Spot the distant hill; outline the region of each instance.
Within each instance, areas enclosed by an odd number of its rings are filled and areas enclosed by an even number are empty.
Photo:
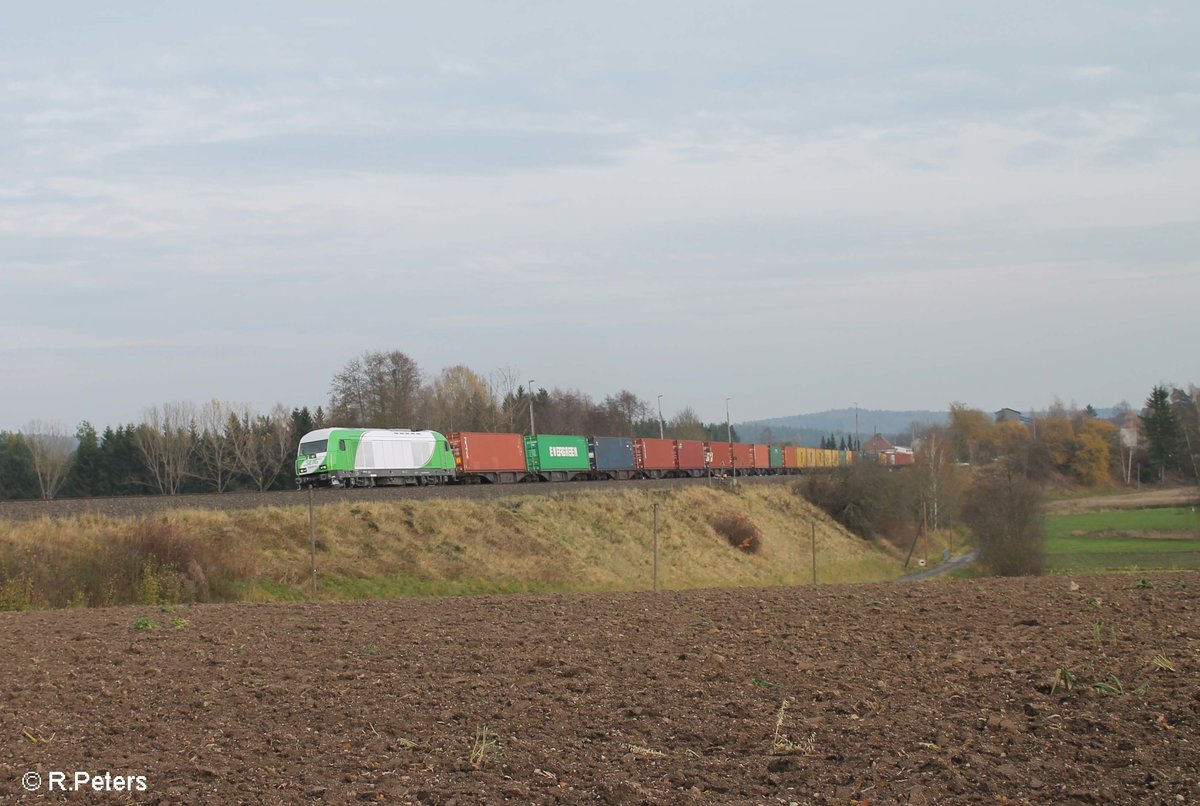
[[[847,408],[793,416],[751,421],[735,424],[739,437],[747,441],[791,442],[803,446],[816,447],[822,437],[830,435],[853,435],[855,431],[855,408]],[[864,443],[876,431],[889,438],[911,434],[913,422],[923,425],[947,425],[949,412],[924,410],[896,411],[857,409],[858,433]],[[901,444],[908,445],[909,439],[900,439]],[[770,438],[764,440],[764,433]]]
[[[806,447],[817,447],[822,438],[832,434],[838,437],[855,434],[855,408],[845,408],[814,413],[735,423],[738,438],[750,442],[787,442]],[[864,443],[876,432],[898,445],[910,445],[913,423],[921,425],[949,425],[949,411],[912,410],[901,411],[858,409],[858,435]],[[1117,408],[1096,408],[1096,415],[1101,419],[1111,419],[1118,414]],[[1047,411],[1033,411],[1033,417],[1046,417]],[[1022,411],[1022,415],[1029,416],[1030,411]]]

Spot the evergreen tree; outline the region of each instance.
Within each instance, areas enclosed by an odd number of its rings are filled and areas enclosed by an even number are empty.
[[[1147,457],[1152,470],[1156,470],[1160,480],[1167,469],[1179,469],[1181,457],[1185,451],[1181,451],[1182,434],[1179,421],[1171,404],[1169,390],[1164,386],[1155,386],[1147,400],[1140,419],[1147,442]]]
[[[76,432],[77,446],[74,460],[63,490],[63,495],[67,497],[87,497],[104,494],[100,488],[102,483],[100,476],[102,457],[99,437],[94,427],[86,420],[80,423]]]
[[[1196,397],[1199,392],[1193,385],[1189,391],[1176,388],[1171,391],[1171,402],[1180,430],[1178,445],[1180,452],[1178,463],[1180,469],[1194,478],[1200,478],[1200,409],[1197,405]]]
[[[307,406],[298,409],[293,408],[290,415],[290,440],[293,446],[298,448],[300,440],[304,435],[316,429],[315,421]],[[296,456],[294,450],[284,457],[282,469],[271,488],[275,489],[289,489],[295,486],[295,466]]]
[[[30,452],[25,442],[19,434],[0,432],[0,498],[15,499],[39,498],[40,494]]]
[[[101,439],[101,460],[98,486],[103,489],[97,489],[96,494],[109,495],[122,495],[147,493],[150,487],[145,468],[134,440],[135,425],[130,424],[116,429],[106,428]]]
[[[316,429],[314,418],[306,406],[299,409],[293,409],[291,413],[291,432],[293,436],[298,443],[300,437]]]

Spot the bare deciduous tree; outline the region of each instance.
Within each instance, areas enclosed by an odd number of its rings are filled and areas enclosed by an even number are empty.
[[[995,574],[1006,576],[1035,575],[1040,573],[1044,564],[1045,540],[1042,490],[1039,486],[1023,477],[1010,473],[978,475],[969,492],[963,515],[972,532],[981,563]]]
[[[690,407],[684,407],[667,424],[667,435],[676,439],[706,439],[706,431],[704,425],[694,410]]]
[[[202,478],[213,483],[217,493],[226,491],[236,472],[237,464],[233,449],[228,433],[230,415],[234,413],[234,407],[228,403],[213,399],[200,408],[196,421],[198,466],[198,471]]]
[[[257,415],[247,407],[230,420],[229,437],[238,467],[261,492],[271,487],[281,473],[285,461],[295,449],[291,437],[291,420],[289,412],[281,404],[277,404],[268,415]]]
[[[520,371],[515,368],[507,365],[492,371],[488,380],[489,393],[495,403],[493,420],[487,429],[496,432],[511,432],[515,430],[516,417],[523,404],[517,393],[520,388]]]
[[[951,445],[940,428],[929,428],[922,438],[920,447],[916,452],[914,467],[921,496],[928,514],[929,526],[935,531],[943,526],[943,516],[947,503],[954,503],[958,487],[956,470],[952,458]]]
[[[334,378],[331,385],[331,419],[339,425],[388,428],[414,428],[420,402],[421,373],[417,363],[403,352],[369,352],[351,360]]]
[[[20,435],[31,456],[42,499],[53,499],[61,490],[66,481],[75,453],[76,440],[61,423],[38,420],[32,420],[25,428]]]
[[[174,495],[180,492],[183,482],[192,471],[191,464],[195,443],[192,433],[194,422],[194,406],[189,402],[174,402],[152,407],[144,412],[143,420],[133,432],[134,442],[153,481],[160,493]]]
[[[429,392],[430,418],[432,425],[447,432],[486,430],[495,420],[495,405],[487,384],[483,379],[465,366],[457,365],[443,370],[431,385]]]
[[[605,421],[602,427],[596,429],[598,433],[617,435],[633,434],[636,429],[636,423],[651,416],[652,410],[649,403],[641,399],[631,391],[624,389],[614,395],[605,398],[603,406]]]

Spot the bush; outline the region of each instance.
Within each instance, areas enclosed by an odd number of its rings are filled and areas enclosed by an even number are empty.
[[[731,546],[750,554],[755,554],[760,550],[761,546],[762,533],[758,526],[746,516],[739,513],[722,513],[712,518],[710,522],[714,530],[728,541]]]
[[[228,546],[181,533],[177,527],[164,519],[144,519],[114,526],[105,524],[79,539],[0,544],[0,609],[23,609],[31,607],[102,606],[133,604],[172,604],[222,599],[238,573],[229,565]]]
[[[869,462],[835,469],[831,472],[810,474],[796,485],[797,493],[819,507],[852,532],[870,539],[885,537],[897,545],[908,545],[915,532],[920,503],[912,470],[891,472],[885,467]]]
[[[994,574],[1005,576],[1039,575],[1044,567],[1045,542],[1042,488],[1029,480],[1010,475],[978,477],[969,490],[963,516],[972,532],[980,563]]]

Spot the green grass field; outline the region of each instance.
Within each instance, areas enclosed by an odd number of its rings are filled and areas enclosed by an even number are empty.
[[[1048,571],[1119,569],[1200,569],[1200,513],[1188,507],[1100,512],[1047,517],[1047,531],[1046,556]]]
[[[1194,511],[1188,507],[1109,511],[1067,515],[1052,515],[1047,518],[1047,534],[1049,538],[1065,537],[1077,532],[1089,533],[1106,532],[1167,532],[1183,536],[1200,537],[1200,510]]]

